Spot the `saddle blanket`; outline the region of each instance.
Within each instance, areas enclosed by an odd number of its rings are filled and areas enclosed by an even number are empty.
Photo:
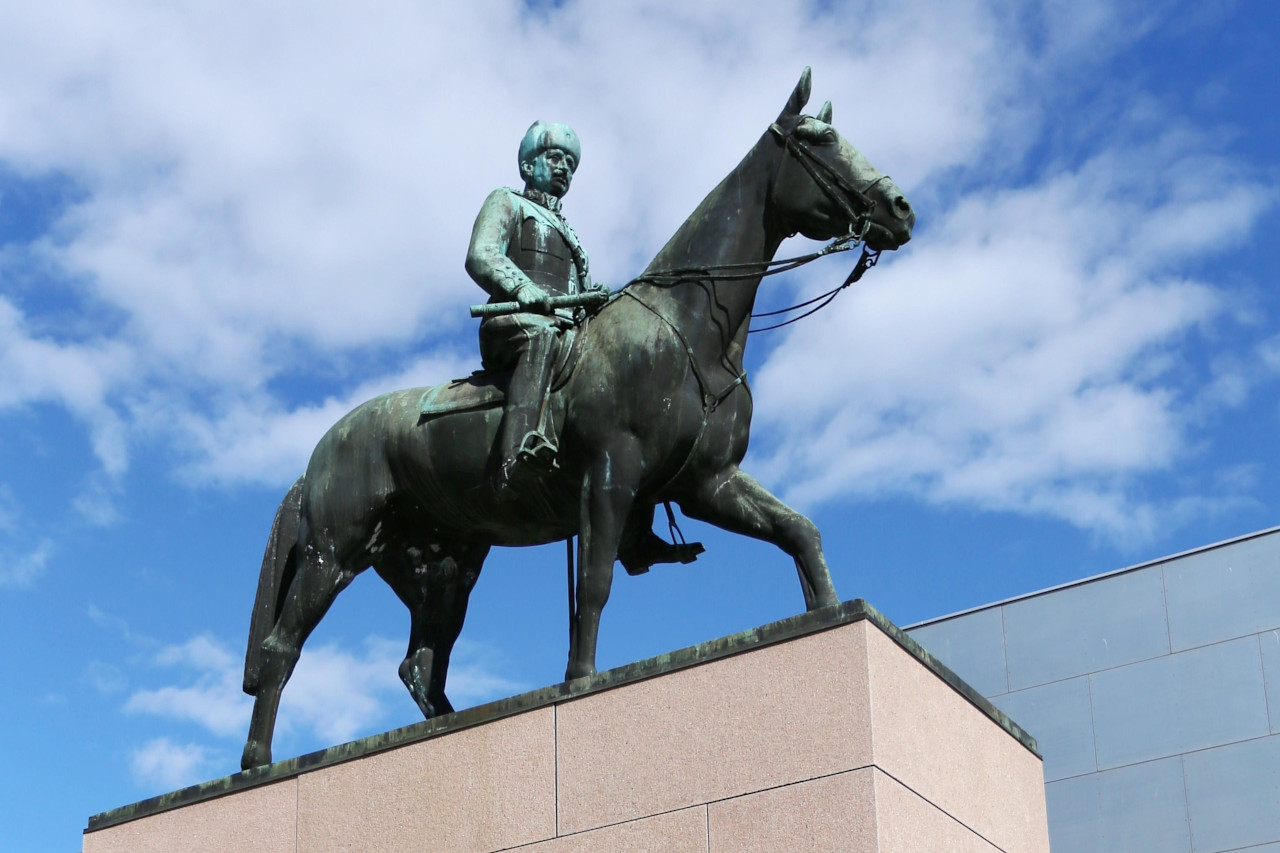
[[[453,380],[447,383],[429,388],[423,395],[420,402],[420,412],[423,419],[447,413],[482,409],[502,406],[511,376],[510,371],[494,372],[476,371],[470,376]]]
[[[489,371],[477,370],[469,376],[426,389],[420,400],[420,421],[451,412],[469,411],[501,406],[505,400],[506,393],[512,375],[511,371]],[[558,336],[557,345],[558,349],[553,366],[549,389],[552,393],[559,390],[569,379],[578,360],[580,347],[576,345],[583,337],[582,332],[589,321],[583,321],[576,328],[567,330]]]

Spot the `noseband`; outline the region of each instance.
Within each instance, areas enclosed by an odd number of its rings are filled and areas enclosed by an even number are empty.
[[[798,316],[769,326],[749,329],[753,332],[781,328],[809,316],[827,306],[839,292],[860,280],[864,273],[876,264],[881,251],[868,248],[864,242],[877,204],[867,193],[888,176],[882,175],[861,188],[856,187],[816,154],[808,144],[773,123],[769,128],[783,143],[786,149],[802,166],[825,195],[841,209],[849,224],[849,231],[816,252],[790,259],[667,269],[643,273],[618,291],[632,297],[670,324],[667,319],[629,290],[630,285],[644,283],[667,287],[689,282],[752,280],[793,270],[826,255],[846,251],[862,243],[863,250],[857,263],[842,283],[826,293],[787,308],[750,315],[754,318],[773,317],[817,304]],[[724,393],[732,390],[746,375],[742,374]],[[685,343],[691,359],[694,355]]]
[[[849,223],[848,234],[854,236],[859,243],[863,240],[870,225],[871,217],[877,205],[867,193],[881,181],[888,179],[888,175],[882,175],[869,183],[862,190],[854,186],[835,169],[815,154],[808,144],[796,138],[794,130],[786,133],[777,123],[772,123],[769,130],[779,137],[788,152],[796,159],[826,196],[841,209]]]

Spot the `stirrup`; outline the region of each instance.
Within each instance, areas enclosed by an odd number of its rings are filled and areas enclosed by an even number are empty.
[[[532,430],[523,437],[515,459],[516,467],[527,465],[544,472],[549,472],[559,467],[557,456],[558,452],[557,446],[540,433]]]

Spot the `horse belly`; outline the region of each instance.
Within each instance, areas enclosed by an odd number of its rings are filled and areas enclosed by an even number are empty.
[[[489,474],[503,410],[497,409],[449,414],[427,420],[405,437],[397,453],[396,477],[402,502],[413,504],[426,522],[445,538],[512,546],[534,545],[565,538],[576,530],[577,500],[568,498],[566,476],[551,476],[538,493],[511,503],[496,501]]]

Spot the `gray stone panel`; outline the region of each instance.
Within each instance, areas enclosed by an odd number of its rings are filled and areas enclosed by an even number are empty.
[[[1055,853],[1191,853],[1191,842],[1187,821],[1181,759],[1176,757],[1049,783],[1046,788],[1051,850]]]
[[[1161,567],[1156,566],[1008,604],[1003,607],[1009,690],[1017,690],[1169,653]]]
[[[1280,627],[1280,534],[1270,534],[1184,557],[1164,564],[1170,634],[1174,652]]]
[[[1270,731],[1257,638],[1251,636],[1094,674],[1091,679],[1098,766],[1103,769],[1266,735]]]
[[[1280,735],[1217,748],[1184,756],[1187,796],[1195,853],[1214,853],[1258,845],[1280,843]]]
[[[1005,668],[1003,625],[1000,608],[992,608],[908,631],[909,635],[982,695],[989,697],[1007,692],[1008,686]]]
[[[1043,771],[1047,782],[1097,771],[1094,751],[1094,736],[1088,676],[1048,684],[994,698],[994,703],[1036,739],[1044,759]]]
[[[1259,637],[1270,720],[1270,729],[1272,733],[1280,733],[1280,631],[1263,632]]]

